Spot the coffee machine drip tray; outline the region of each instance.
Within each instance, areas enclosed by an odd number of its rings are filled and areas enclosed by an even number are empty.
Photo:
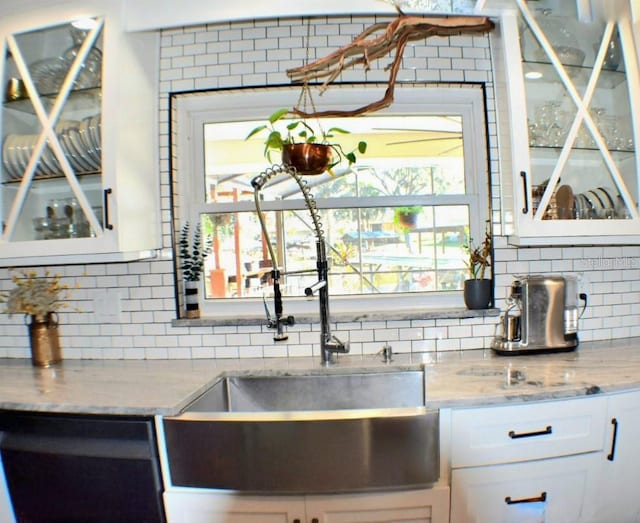
[[[524,346],[520,341],[506,341],[498,337],[494,338],[491,348],[499,355],[519,355],[544,353],[563,352],[569,352],[574,350],[578,347],[579,343],[577,334],[573,334],[573,340],[567,340],[565,345],[555,347],[553,346]]]

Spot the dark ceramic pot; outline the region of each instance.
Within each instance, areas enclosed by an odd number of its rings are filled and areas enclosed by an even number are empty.
[[[469,279],[464,281],[464,301],[467,308],[472,310],[489,308],[491,304],[492,292],[491,279]]]
[[[297,143],[283,146],[282,153],[282,160],[283,164],[291,166],[297,170],[298,174],[305,175],[316,175],[321,174],[326,171],[332,160],[332,151],[330,145],[324,144]]]
[[[399,223],[400,224],[407,229],[413,230],[417,225],[418,213],[409,211],[410,212],[396,211],[397,218]]]

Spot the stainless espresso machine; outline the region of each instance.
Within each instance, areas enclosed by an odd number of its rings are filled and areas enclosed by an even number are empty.
[[[551,275],[529,275],[518,277],[513,281],[505,310],[501,318],[497,334],[492,343],[492,349],[501,354],[533,353],[555,351],[570,351],[578,347],[578,298],[576,278]],[[579,294],[580,299],[584,300],[584,307],[586,307],[586,294]]]

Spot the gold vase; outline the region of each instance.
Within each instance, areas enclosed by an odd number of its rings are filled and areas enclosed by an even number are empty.
[[[34,366],[43,367],[49,367],[61,361],[61,350],[59,340],[59,334],[57,317],[54,313],[49,313],[43,318],[31,315],[28,323],[32,362]]]

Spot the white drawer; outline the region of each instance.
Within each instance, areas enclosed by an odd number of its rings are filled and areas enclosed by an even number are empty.
[[[602,453],[589,453],[575,456],[507,465],[497,465],[454,470],[452,474],[451,523],[518,523],[538,521],[549,523],[582,523],[597,521],[593,519],[594,503],[598,498],[597,480],[602,458]]]
[[[453,468],[524,461],[600,450],[603,446],[606,423],[606,397],[598,397],[530,403],[506,406],[452,410],[452,443],[451,456]]]

